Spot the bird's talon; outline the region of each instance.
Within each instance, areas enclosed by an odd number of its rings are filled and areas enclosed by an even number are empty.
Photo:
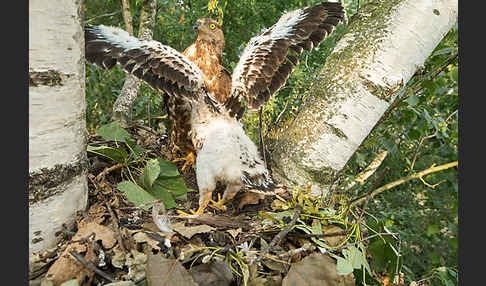
[[[177,158],[172,161],[174,163],[182,161],[184,161],[184,164],[181,169],[183,172],[188,166],[193,167],[195,164],[195,156],[193,152],[189,152],[186,157]]]
[[[192,214],[189,214],[185,212],[178,210],[177,211],[180,215],[184,216],[199,215],[203,214],[206,207],[208,206],[209,202],[210,201],[207,201],[204,203],[195,211],[191,209],[188,211]]]
[[[223,204],[227,201],[221,198],[219,194],[218,195],[218,202],[213,201],[215,200],[210,200],[211,204],[210,207],[223,211],[226,211],[227,209],[227,207]]]

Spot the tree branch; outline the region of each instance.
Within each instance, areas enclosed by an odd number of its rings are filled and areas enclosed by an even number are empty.
[[[409,181],[413,179],[421,178],[429,174],[448,169],[454,167],[458,165],[458,161],[453,162],[438,166],[431,166],[430,168],[420,172],[398,180],[388,184],[376,189],[368,195],[372,198],[377,195],[381,193],[394,187]],[[360,203],[364,201],[368,196],[363,196],[365,197],[360,197],[353,200],[349,204],[350,207],[353,207]]]

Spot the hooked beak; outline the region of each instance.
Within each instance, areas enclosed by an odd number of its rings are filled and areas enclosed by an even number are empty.
[[[193,29],[196,30],[197,30],[200,25],[199,21],[195,21],[197,22],[193,25]]]

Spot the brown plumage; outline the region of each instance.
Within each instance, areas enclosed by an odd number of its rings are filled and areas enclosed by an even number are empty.
[[[230,199],[242,188],[249,188],[266,190],[274,185],[255,145],[245,133],[239,121],[246,107],[258,108],[283,86],[299,61],[298,57],[304,49],[310,50],[321,42],[343,18],[344,12],[341,4],[327,2],[300,9],[284,14],[277,23],[249,40],[231,76],[221,65],[224,37],[221,28],[216,21],[209,19],[200,19],[196,24],[198,31],[198,38],[182,54],[156,41],[142,41],[130,36],[121,29],[103,26],[89,26],[85,28],[86,59],[105,68],[112,68],[117,62],[127,71],[144,80],[155,89],[165,92],[169,97],[169,112],[172,124],[172,141],[177,151],[196,153],[196,176],[200,194],[199,205],[204,205],[211,197],[218,181],[224,183],[227,187],[223,195],[223,202]]]
[[[188,59],[198,66],[203,74],[205,85],[219,103],[223,103],[230,96],[231,86],[231,74],[221,65],[223,50],[225,45],[223,32],[218,22],[212,19],[204,18],[206,19],[199,19],[194,26],[197,31],[197,40],[184,50],[183,54]],[[181,156],[189,153],[196,153],[190,134],[191,127],[190,120],[191,110],[189,104],[178,98],[173,97],[169,97],[168,101],[169,116],[177,120],[172,120],[170,142],[173,154],[179,152]]]

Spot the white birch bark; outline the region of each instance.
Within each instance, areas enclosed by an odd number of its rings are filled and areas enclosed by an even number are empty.
[[[364,5],[357,14],[351,18],[344,34],[327,60],[314,85],[310,89],[302,110],[295,119],[271,133],[268,144],[272,157],[272,168],[274,179],[288,185],[312,185],[312,190],[316,195],[326,192],[336,173],[341,170],[395,98],[402,84],[406,84],[416,71],[424,62],[445,35],[457,21],[458,7],[458,0],[373,0]]]
[[[141,81],[136,77],[130,74],[126,74],[125,82],[121,91],[120,95],[114,103],[112,115],[113,119],[119,121],[123,127],[127,127],[131,125],[132,121],[132,109],[139,92]],[[143,4],[140,20],[138,38],[144,40],[152,40],[153,28],[155,22],[156,2],[155,0],[145,0]],[[133,33],[133,28],[130,16],[130,9],[128,1],[123,0],[124,17],[127,31],[132,35]]]
[[[81,0],[29,0],[29,204],[29,255],[56,245],[55,233],[61,229],[63,222],[68,225],[74,221],[76,211],[84,209],[87,203],[86,150],[85,85],[83,15]]]

